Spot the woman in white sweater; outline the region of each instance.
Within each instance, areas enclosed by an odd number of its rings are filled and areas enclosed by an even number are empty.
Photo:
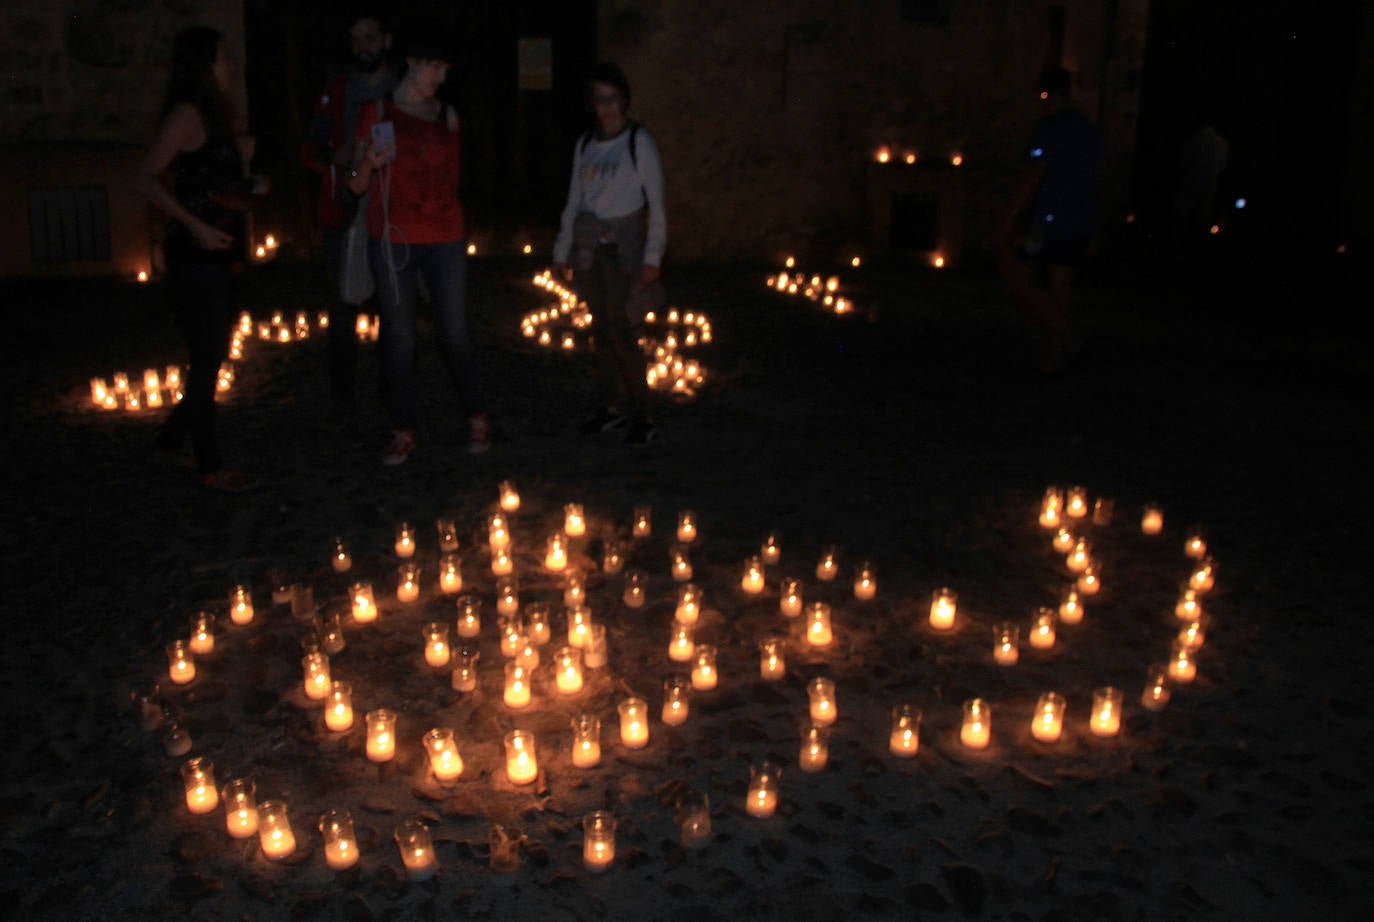
[[[570,188],[554,250],[555,269],[567,280],[578,274],[578,287],[595,319],[599,383],[602,405],[580,428],[585,435],[625,428],[630,444],[645,444],[657,434],[649,413],[644,360],[638,348],[635,327],[644,316],[631,316],[630,304],[651,304],[658,289],[660,266],[667,240],[661,159],[656,145],[646,129],[627,118],[631,90],[622,69],[606,62],[595,69],[589,81],[589,99],[596,127],[580,137],[574,149]]]

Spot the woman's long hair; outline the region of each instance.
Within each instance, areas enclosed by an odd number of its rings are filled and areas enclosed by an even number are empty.
[[[198,26],[184,29],[177,33],[172,46],[171,71],[161,115],[164,119],[176,105],[187,102],[195,107],[205,121],[208,134],[213,135],[230,133],[233,121],[232,103],[215,79],[214,68],[223,40],[223,35],[213,28]]]

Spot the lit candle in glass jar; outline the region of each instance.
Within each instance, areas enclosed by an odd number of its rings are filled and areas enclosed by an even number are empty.
[[[219,797],[214,776],[212,763],[204,758],[193,758],[182,764],[181,771],[185,792],[185,799],[188,810],[193,814],[202,815],[214,811],[219,803]]]
[[[778,791],[781,772],[781,767],[770,760],[765,760],[762,765],[751,767],[751,778],[746,801],[746,811],[752,816],[759,818],[771,817],[776,811],[778,800]]]
[[[1091,546],[1086,538],[1078,538],[1067,557],[1066,564],[1069,571],[1076,574],[1084,571],[1091,561]]]
[[[1067,555],[1075,549],[1076,539],[1070,528],[1061,528],[1056,532],[1051,544],[1056,552]]]
[[[1163,510],[1157,505],[1146,505],[1142,513],[1141,528],[1142,533],[1146,535],[1157,535],[1162,532],[1163,524]]]
[[[1189,529],[1185,542],[1184,548],[1185,554],[1188,558],[1200,560],[1206,556],[1207,550],[1207,544],[1201,529],[1195,526]]]
[[[505,671],[505,683],[503,700],[507,707],[514,709],[522,709],[528,706],[531,700],[531,693],[528,672],[519,662],[513,661],[506,664]]]
[[[569,537],[579,537],[586,534],[586,524],[582,506],[578,504],[567,504],[565,508],[564,532]]]
[[[454,781],[463,773],[463,762],[457,748],[453,730],[446,728],[433,728],[425,733],[422,742],[429,757],[431,770],[438,781],[445,784]]]
[[[430,622],[423,628],[423,635],[425,642],[424,656],[427,664],[432,667],[445,667],[450,661],[450,650],[447,625],[437,622]]]
[[[603,572],[609,575],[618,574],[624,567],[624,556],[623,545],[618,541],[609,539],[604,542],[603,548],[602,567]]]
[[[691,544],[697,538],[697,522],[695,513],[690,510],[683,510],[679,515],[676,534],[678,541],[684,544]]]
[[[993,655],[995,664],[1006,666],[1015,665],[1019,660],[1019,626],[1009,622],[998,623],[994,628],[994,640]]]
[[[802,585],[800,580],[792,578],[782,580],[779,608],[782,615],[789,618],[799,616],[803,608]]]
[[[677,726],[685,723],[689,714],[691,683],[686,677],[678,676],[673,676],[664,681],[664,698],[661,717],[663,724],[671,726]]]
[[[456,600],[457,614],[457,619],[456,623],[458,636],[467,639],[475,638],[480,634],[481,614],[481,603],[479,599],[470,595],[463,595]]]
[[[396,736],[395,732],[397,716],[395,712],[387,709],[377,709],[366,713],[365,720],[367,730],[366,749],[367,758],[371,761],[380,763],[390,761],[395,755]]]
[[[963,720],[960,733],[961,742],[968,748],[977,749],[986,749],[990,741],[990,706],[980,698],[966,700],[963,706]]]
[[[231,621],[240,626],[249,624],[253,621],[254,613],[250,589],[245,585],[236,585],[230,594],[229,600]]]
[[[577,694],[583,687],[583,678],[582,659],[580,651],[570,646],[565,646],[558,650],[554,658],[556,687],[559,693],[566,695]]]
[[[675,621],[688,625],[695,624],[699,619],[701,600],[701,590],[693,584],[689,583],[679,588],[677,604],[675,610]]]
[[[169,677],[174,684],[183,685],[192,681],[196,674],[196,666],[187,642],[178,640],[167,645],[166,649],[169,665]]]
[[[538,767],[535,748],[535,741],[533,735],[521,730],[513,730],[504,737],[508,778],[513,784],[520,785],[532,782],[538,777]]]
[[[1151,711],[1158,711],[1163,709],[1169,700],[1170,694],[1168,683],[1168,667],[1161,664],[1153,664],[1147,668],[1145,682],[1141,698],[1142,706]]]
[[[1047,489],[1043,498],[1039,518],[1039,524],[1046,529],[1056,529],[1060,526],[1063,507],[1063,494],[1056,488],[1051,487]]]
[[[215,644],[214,625],[214,617],[210,612],[201,611],[192,616],[188,647],[193,655],[209,655],[214,649]]]
[[[1040,696],[1032,717],[1031,728],[1033,737],[1042,742],[1054,743],[1061,737],[1065,702],[1061,695],[1051,692]]]
[[[312,700],[322,700],[328,696],[331,687],[329,658],[322,652],[314,652],[306,655],[302,660],[302,664],[304,676],[303,685],[306,697]]]
[[[671,636],[668,646],[668,654],[670,659],[676,662],[687,662],[692,660],[695,650],[692,625],[674,621]]]
[[[403,522],[397,527],[395,543],[395,551],[398,557],[405,559],[413,557],[416,548],[414,528],[409,523]]]
[[[1070,519],[1081,519],[1087,516],[1089,509],[1087,489],[1081,486],[1072,486],[1067,492],[1065,504],[1065,512]]]
[[[892,710],[892,723],[889,742],[889,748],[892,754],[904,758],[914,757],[919,751],[919,735],[922,712],[911,704],[899,704]]]
[[[496,608],[498,615],[509,617],[516,615],[519,610],[519,602],[518,585],[514,579],[506,579],[497,580],[496,591]]]
[[[631,697],[624,700],[618,705],[618,710],[622,743],[629,749],[642,749],[649,743],[649,728],[647,716],[647,704],[641,699]]]
[[[1205,556],[1198,564],[1189,578],[1189,587],[1200,592],[1210,591],[1214,587],[1215,571],[1215,564],[1212,558]]]
[[[1190,649],[1187,643],[1176,639],[1172,645],[1168,673],[1169,679],[1180,684],[1187,684],[1192,682],[1196,675],[1196,662],[1194,658],[1194,651]]]
[[[507,518],[503,513],[498,512],[491,515],[488,521],[489,547],[493,553],[508,549],[510,542],[510,536]]]
[[[438,869],[437,857],[428,828],[420,817],[411,817],[396,827],[394,837],[409,881],[420,882],[428,880],[434,877]]]
[[[672,558],[671,571],[674,582],[685,582],[691,579],[693,575],[693,569],[687,551],[680,549],[675,549],[671,554]]]
[[[396,596],[398,601],[408,603],[416,601],[419,597],[419,568],[412,564],[402,564],[398,569]]]
[[[834,580],[838,572],[838,549],[833,546],[828,546],[823,551],[816,568],[816,578],[824,582],[829,582]]]
[[[98,406],[103,405],[109,392],[106,382],[101,378],[92,378],[90,381],[90,387],[92,403]]]
[[[760,657],[760,678],[767,680],[777,680],[783,678],[786,673],[786,667],[783,640],[775,638],[769,638],[759,643]]]
[[[779,536],[775,533],[770,533],[764,540],[761,547],[761,558],[766,565],[776,565],[780,560],[781,551]]]
[[[591,615],[590,610],[583,606],[572,606],[567,609],[568,635],[568,644],[576,648],[581,648],[585,646],[591,624]]]
[[[709,796],[705,793],[689,792],[680,799],[677,806],[677,817],[682,845],[687,848],[700,848],[707,844],[712,837]]]
[[[648,506],[636,506],[633,513],[632,535],[636,538],[641,538],[650,536],[652,529],[652,509]]]
[[[584,714],[572,719],[573,743],[571,759],[574,766],[580,768],[591,768],[599,764],[601,756],[600,733],[600,720],[593,716]]]
[[[459,548],[459,541],[455,519],[444,517],[436,518],[435,525],[438,539],[439,549],[443,554],[455,553]]]
[[[516,512],[520,509],[521,498],[514,484],[509,481],[502,481],[499,486],[499,501],[501,509],[508,513]]]
[[[518,614],[498,616],[498,635],[500,639],[500,648],[504,657],[515,658],[525,640],[523,621]]]
[[[340,681],[332,681],[328,695],[324,713],[325,723],[328,729],[335,732],[341,732],[351,729],[354,721],[354,714],[351,698],[351,687],[348,683]]]
[[[1040,606],[1033,612],[1031,630],[1029,636],[1029,643],[1034,648],[1043,650],[1052,648],[1055,642],[1056,628],[1056,616],[1054,610]]]
[[[541,662],[538,647],[529,637],[527,633],[522,633],[517,640],[514,658],[526,671],[526,675],[531,675]]]
[[[258,832],[259,820],[254,785],[249,779],[235,779],[225,786],[223,796],[225,806],[226,828],[228,833],[232,838],[239,839],[249,838]]]
[[[455,690],[463,692],[471,692],[477,689],[477,662],[480,656],[477,652],[467,648],[461,648],[454,657],[454,667],[451,678],[451,685]]]
[[[940,588],[933,593],[929,614],[929,622],[932,628],[937,630],[946,631],[953,628],[957,612],[957,594],[954,590],[947,588]]]
[[[506,576],[512,574],[514,570],[514,561],[512,556],[508,547],[493,551],[491,562],[491,570],[493,575],[502,576]]]
[[[439,585],[442,593],[450,595],[461,591],[463,584],[460,558],[455,554],[444,554],[439,560]]]
[[[800,768],[803,772],[812,773],[819,772],[825,768],[828,762],[828,729],[822,726],[810,725],[803,728],[801,738],[798,762]]]
[[[1187,646],[1191,651],[1195,651],[1202,647],[1205,641],[1207,618],[1201,618],[1186,623],[1180,630],[1177,636],[1177,640]]]
[[[331,558],[331,565],[334,571],[340,573],[350,571],[352,564],[351,555],[346,543],[342,537],[335,537],[333,544],[333,550]]]
[[[169,757],[180,757],[190,752],[193,747],[193,742],[188,730],[175,720],[170,720],[165,726],[162,737],[163,749]]]
[[[1101,579],[1100,566],[1095,562],[1090,562],[1078,576],[1076,583],[1077,588],[1084,596],[1095,596],[1101,591]]]
[[[859,600],[872,600],[876,595],[877,586],[874,568],[870,563],[864,562],[859,567],[856,573],[853,589],[855,598]]]
[[[608,657],[608,649],[606,625],[593,623],[588,625],[585,643],[583,649],[583,658],[585,667],[595,669],[603,668],[607,665]]]
[[[1102,737],[1116,736],[1120,732],[1122,701],[1121,690],[1108,686],[1095,689],[1093,693],[1093,708],[1090,723],[1091,732],[1095,735]]]
[[[296,843],[287,812],[286,804],[280,801],[267,801],[259,806],[259,840],[264,855],[271,860],[279,860],[288,856],[295,851]]]
[[[580,569],[568,569],[565,573],[563,599],[565,605],[571,606],[584,604],[586,600],[586,576]]]
[[[818,602],[811,604],[807,610],[807,639],[810,646],[821,647],[829,646],[833,639],[833,635],[831,627],[831,614],[830,607],[824,603]]]
[[[533,603],[525,606],[524,617],[525,633],[531,643],[540,646],[548,643],[551,639],[550,607],[543,603]]]
[[[713,690],[718,684],[717,653],[715,646],[705,644],[698,644],[695,649],[691,676],[692,688],[699,690]]]
[[[354,620],[359,623],[369,623],[376,620],[378,612],[375,602],[371,585],[365,582],[360,582],[352,585],[350,589],[351,600],[351,610]]]
[[[1079,596],[1079,592],[1076,585],[1068,587],[1065,591],[1058,610],[1060,621],[1066,624],[1076,624],[1081,622],[1084,614],[1084,608]]]
[[[1175,615],[1182,620],[1192,621],[1201,618],[1203,614],[1203,608],[1199,591],[1194,589],[1185,587],[1182,591],[1179,599],[1175,607]]]
[[[355,865],[358,861],[359,853],[352,817],[347,810],[330,810],[321,817],[319,828],[323,839],[326,862],[331,870],[345,870]]]
[[[583,854],[584,866],[593,873],[603,872],[613,863],[615,855],[615,835],[616,821],[608,811],[595,811],[586,815],[583,820],[584,842]]]
[[[271,570],[269,574],[272,600],[273,604],[289,604],[292,599],[292,585],[289,581],[285,572],[281,570]]]
[[[646,596],[645,586],[647,582],[646,576],[643,572],[636,570],[626,572],[623,596],[623,602],[627,607],[637,609],[643,606]]]
[[[811,680],[808,684],[807,689],[809,701],[809,713],[813,723],[823,726],[833,724],[837,717],[837,707],[835,697],[835,686],[833,681],[827,678],[819,677]]]

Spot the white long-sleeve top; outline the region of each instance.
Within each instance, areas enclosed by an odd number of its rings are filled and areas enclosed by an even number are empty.
[[[631,128],[628,122],[623,131],[611,138],[603,140],[594,134],[584,147],[582,137],[575,144],[568,198],[562,213],[559,232],[554,247],[553,258],[555,263],[567,263],[573,241],[573,223],[578,213],[587,212],[605,220],[625,217],[648,204],[648,219],[644,258],[644,265],[659,266],[666,246],[667,234],[662,163],[656,143],[642,125],[634,132],[635,150],[632,159],[629,148]]]

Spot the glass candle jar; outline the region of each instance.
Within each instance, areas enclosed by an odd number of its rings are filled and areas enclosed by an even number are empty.
[[[779,563],[781,554],[780,539],[778,533],[769,533],[762,542],[760,556],[765,565],[775,565]]]
[[[202,815],[214,811],[220,802],[215,780],[212,762],[204,758],[194,758],[185,762],[180,769],[185,791],[185,799],[188,810],[193,814]]]
[[[751,596],[760,594],[765,586],[764,566],[760,558],[756,556],[749,558],[745,561],[741,578],[741,588],[744,593]]]
[[[1059,489],[1052,487],[1047,489],[1042,500],[1039,521],[1040,525],[1047,529],[1056,529],[1060,527],[1063,511],[1064,498],[1062,493]]]
[[[574,718],[571,723],[573,735],[571,759],[574,766],[580,768],[591,768],[599,764],[601,756],[600,731],[600,720],[592,715],[582,714]]]
[[[567,609],[568,641],[569,645],[578,648],[585,647],[592,622],[590,610],[583,606],[572,606]]]
[[[559,649],[554,656],[555,678],[555,683],[558,693],[565,695],[572,695],[581,691],[584,683],[581,652],[577,649],[570,646],[566,646]]]
[[[510,532],[507,518],[502,512],[492,513],[488,520],[488,540],[489,548],[494,556],[497,552],[507,550],[510,545]]]
[[[288,816],[286,803],[274,800],[262,803],[258,808],[259,820],[259,841],[264,855],[271,860],[280,860],[295,852],[296,842]]]
[[[315,621],[315,632],[322,651],[331,656],[342,652],[346,646],[346,639],[341,626],[339,614],[335,611],[318,616]]]
[[[1031,627],[1028,640],[1031,646],[1036,649],[1045,650],[1054,647],[1056,635],[1056,615],[1053,609],[1042,607],[1033,610]]]
[[[965,747],[973,749],[986,749],[990,742],[991,710],[989,705],[980,698],[966,700],[963,706],[963,720],[959,737]]]
[[[834,638],[831,626],[831,611],[829,605],[819,602],[811,604],[807,610],[807,642],[814,647],[828,647]]]
[[[564,579],[563,601],[565,605],[572,606],[586,604],[586,575],[581,569],[570,568],[566,572]]]
[[[585,868],[594,873],[604,872],[613,863],[615,855],[615,838],[616,820],[608,811],[594,811],[585,816],[582,823],[584,836],[583,857]]]
[[[463,763],[456,744],[453,730],[446,728],[433,728],[425,733],[421,741],[430,761],[431,770],[438,782],[447,784],[457,780],[463,772]]]
[[[1187,531],[1184,546],[1184,553],[1189,558],[1199,560],[1203,559],[1207,552],[1207,543],[1202,529],[1198,526],[1192,526]]]
[[[798,761],[799,767],[803,772],[814,773],[823,770],[828,762],[828,747],[829,731],[827,727],[810,724],[802,729]]]
[[[1142,691],[1141,700],[1142,706],[1151,711],[1158,711],[1163,709],[1167,704],[1170,697],[1170,691],[1168,681],[1168,667],[1163,664],[1152,664],[1147,668],[1144,686]]]
[[[254,609],[251,596],[251,591],[247,585],[236,585],[230,593],[229,601],[231,622],[240,626],[250,624],[254,617]]]
[[[326,863],[330,869],[338,871],[347,869],[357,864],[359,851],[352,818],[348,810],[329,810],[320,818],[319,827],[323,841]]]
[[[531,603],[525,607],[523,616],[524,626],[524,631],[529,641],[537,646],[541,646],[548,643],[551,639],[550,607],[544,603]]]
[[[636,538],[650,537],[652,530],[652,507],[642,505],[634,507],[632,519],[632,535]]]
[[[771,760],[766,760],[760,765],[751,767],[751,776],[746,803],[746,811],[752,816],[759,818],[773,817],[778,804],[781,767]]]
[[[940,631],[947,631],[953,628],[957,612],[957,594],[954,590],[947,588],[936,589],[933,594],[929,614],[929,622],[931,627]]]
[[[490,567],[492,574],[498,576],[510,576],[514,571],[514,559],[509,547],[504,547],[498,550],[493,550]]]
[[[461,569],[461,560],[456,554],[447,553],[440,557],[439,566],[439,587],[441,592],[446,595],[453,595],[461,591],[463,584]]]
[[[395,756],[397,714],[389,709],[377,709],[366,713],[365,718],[367,731],[366,746],[366,755],[370,761],[380,763],[389,761]]]
[[[899,704],[893,708],[891,716],[891,726],[889,742],[889,749],[892,754],[904,758],[915,757],[919,749],[919,737],[922,714],[920,709],[910,704]]]
[[[1053,692],[1041,694],[1032,716],[1031,729],[1033,737],[1042,742],[1053,743],[1059,739],[1062,732],[1065,703],[1063,697]]]
[[[1106,526],[1111,524],[1114,518],[1115,506],[1115,499],[1108,497],[1100,497],[1093,501],[1092,516],[1093,525]]]
[[[354,722],[354,714],[351,695],[351,687],[349,683],[341,681],[332,681],[324,710],[324,718],[326,726],[332,732],[342,732],[351,729]]]
[[[612,575],[620,573],[624,565],[625,558],[623,545],[620,541],[609,539],[603,543],[602,568],[604,574]]]
[[[1203,616],[1202,593],[1195,589],[1185,587],[1182,591],[1174,609],[1176,617],[1186,621],[1194,621],[1199,619]]]
[[[456,552],[459,548],[459,539],[455,520],[447,517],[436,518],[435,524],[440,552],[446,554]]]
[[[176,640],[168,644],[166,650],[169,665],[168,669],[170,681],[178,685],[184,685],[194,680],[196,673],[196,666],[187,641]]]
[[[505,735],[504,739],[506,758],[507,775],[512,784],[521,785],[533,782],[538,776],[538,766],[533,735],[523,730],[514,730]]]
[[[564,533],[569,537],[580,537],[586,534],[586,522],[582,504],[567,504],[564,508]]]
[[[677,603],[674,616],[676,621],[682,624],[691,625],[695,624],[699,619],[702,600],[702,594],[700,588],[691,583],[679,587]]]
[[[429,622],[423,629],[422,634],[424,641],[424,656],[426,664],[432,667],[439,668],[447,666],[450,660],[449,632],[447,625],[439,622]]]
[[[519,652],[522,644],[525,639],[523,619],[517,614],[500,616],[497,620],[497,631],[502,655],[508,658],[514,658]]]
[[[1076,574],[1083,572],[1091,561],[1091,543],[1085,538],[1079,538],[1074,544],[1066,559],[1066,565],[1069,571]]]
[[[1088,514],[1089,508],[1088,493],[1085,487],[1079,486],[1072,486],[1067,492],[1065,500],[1065,512],[1070,519],[1084,519]]]
[[[637,609],[644,605],[646,598],[647,575],[638,570],[631,570],[626,572],[622,598],[625,605],[630,608]]]
[[[797,617],[802,613],[803,605],[802,585],[800,579],[786,578],[780,582],[780,599],[779,608],[782,615],[789,618]]]
[[[1115,687],[1107,686],[1094,689],[1090,729],[1093,734],[1102,737],[1116,736],[1120,730],[1123,697],[1121,691]]]
[[[649,729],[647,704],[642,699],[631,697],[621,701],[618,706],[621,740],[625,747],[631,749],[641,749],[649,744]]]
[[[477,638],[480,634],[481,620],[481,600],[471,595],[463,595],[456,600],[457,616],[456,624],[458,637],[465,639]]]
[[[521,502],[520,494],[514,484],[510,481],[502,481],[499,486],[499,505],[504,512],[513,513],[519,510]]]
[[[605,668],[608,661],[608,646],[606,625],[597,623],[588,625],[586,639],[583,651],[583,661],[586,668],[593,669]]]
[[[691,544],[696,540],[698,532],[697,519],[696,514],[691,510],[682,510],[679,514],[676,535],[678,541],[683,544]]]
[[[522,633],[517,640],[514,660],[525,669],[527,675],[531,675],[539,667],[541,659],[538,646],[529,637],[527,633]]]
[[[517,581],[509,576],[498,580],[496,584],[496,610],[498,615],[510,618],[517,616],[520,607]]]
[[[531,700],[531,691],[528,671],[517,661],[513,660],[505,665],[505,679],[503,700],[507,707],[514,709],[522,709],[528,706]]]
[[[1062,554],[1067,555],[1074,551],[1077,540],[1071,530],[1066,527],[1062,527],[1056,531],[1052,541],[1052,545],[1055,551]]]
[[[369,623],[376,620],[378,613],[371,584],[366,582],[357,582],[350,587],[351,605],[351,613],[356,623]]]
[[[1067,586],[1064,592],[1058,610],[1059,620],[1066,624],[1076,624],[1081,622],[1084,614],[1084,609],[1077,586]]]
[[[1090,561],[1083,571],[1079,574],[1076,583],[1076,588],[1085,596],[1096,596],[1101,590],[1101,566],[1095,561]]]
[[[1210,591],[1214,587],[1215,575],[1215,563],[1211,557],[1204,557],[1198,562],[1189,579],[1189,587],[1203,593]]]
[[[232,838],[241,839],[252,837],[258,832],[259,820],[255,787],[250,779],[235,779],[225,786],[223,796],[225,811],[226,830]]]
[[[996,664],[1004,666],[1015,665],[1019,659],[1019,626],[1009,622],[1003,622],[996,625],[993,630],[994,643],[993,648],[993,657]]]
[[[1141,521],[1141,532],[1146,535],[1157,535],[1162,532],[1164,521],[1162,508],[1153,504],[1147,504],[1144,508]]]
[[[407,563],[398,566],[396,597],[399,602],[406,603],[414,602],[419,598],[420,590],[419,582],[420,572],[419,568],[413,564]]]
[[[760,659],[760,677],[765,680],[773,681],[782,679],[786,674],[785,651],[785,645],[783,640],[779,638],[767,638],[759,643]]]
[[[191,653],[196,656],[209,655],[215,648],[214,617],[210,612],[202,611],[194,614],[191,619],[188,646]]]
[[[823,582],[829,582],[834,580],[838,572],[838,548],[832,545],[823,549],[815,571],[816,578]]]
[[[835,694],[835,686],[833,680],[822,677],[811,679],[807,687],[809,703],[809,711],[812,722],[817,725],[828,726],[834,723],[837,717],[837,706]]]
[[[670,726],[678,726],[685,723],[689,714],[691,683],[687,677],[674,675],[666,679],[664,683],[664,696],[661,719],[664,724]]]
[[[416,538],[413,526],[406,522],[402,522],[397,527],[394,547],[397,557],[407,559],[413,557],[416,549]]]
[[[717,651],[714,646],[706,644],[697,644],[692,659],[691,685],[695,690],[713,690],[718,685]]]
[[[1188,647],[1191,651],[1195,651],[1202,647],[1205,641],[1207,624],[1209,619],[1204,616],[1196,620],[1187,622],[1180,630],[1177,636],[1178,641]]]
[[[313,701],[322,700],[328,696],[331,686],[329,658],[322,652],[313,652],[302,658],[303,680],[304,692],[307,698]]]
[[[1196,675],[1196,661],[1194,657],[1194,652],[1185,641],[1177,639],[1173,642],[1171,649],[1171,656],[1168,669],[1168,678],[1173,682],[1179,684],[1187,684],[1192,682]]]
[[[857,568],[853,589],[855,599],[863,601],[872,600],[876,595],[877,588],[876,573],[871,563],[865,561]]]
[[[685,550],[680,548],[672,550],[670,570],[673,580],[680,583],[690,581],[693,575],[693,568],[689,556]]]
[[[567,539],[564,535],[555,533],[550,535],[546,543],[546,551],[544,559],[545,568],[554,572],[562,572],[567,568],[568,560]]]
[[[455,690],[463,692],[474,692],[477,688],[477,663],[479,655],[477,651],[464,647],[455,654],[454,661],[454,666],[451,678],[451,685]]]
[[[394,836],[406,873],[407,879],[413,882],[422,882],[434,877],[438,869],[438,861],[429,831],[423,820],[418,817],[412,817],[402,822],[394,831]]]
[[[703,847],[710,842],[712,835],[709,796],[703,792],[689,791],[678,800],[676,807],[676,817],[680,833],[681,844],[686,848],[695,849]]]
[[[312,620],[317,612],[314,596],[314,591],[312,586],[306,583],[293,583],[290,588],[290,604],[292,616],[298,620],[307,621]]]
[[[169,719],[163,728],[162,739],[164,751],[169,757],[179,758],[190,752],[193,747],[193,741],[188,730],[177,720]]]
[[[287,572],[279,568],[273,568],[268,571],[268,581],[271,588],[272,603],[278,605],[291,603],[291,585]]]

